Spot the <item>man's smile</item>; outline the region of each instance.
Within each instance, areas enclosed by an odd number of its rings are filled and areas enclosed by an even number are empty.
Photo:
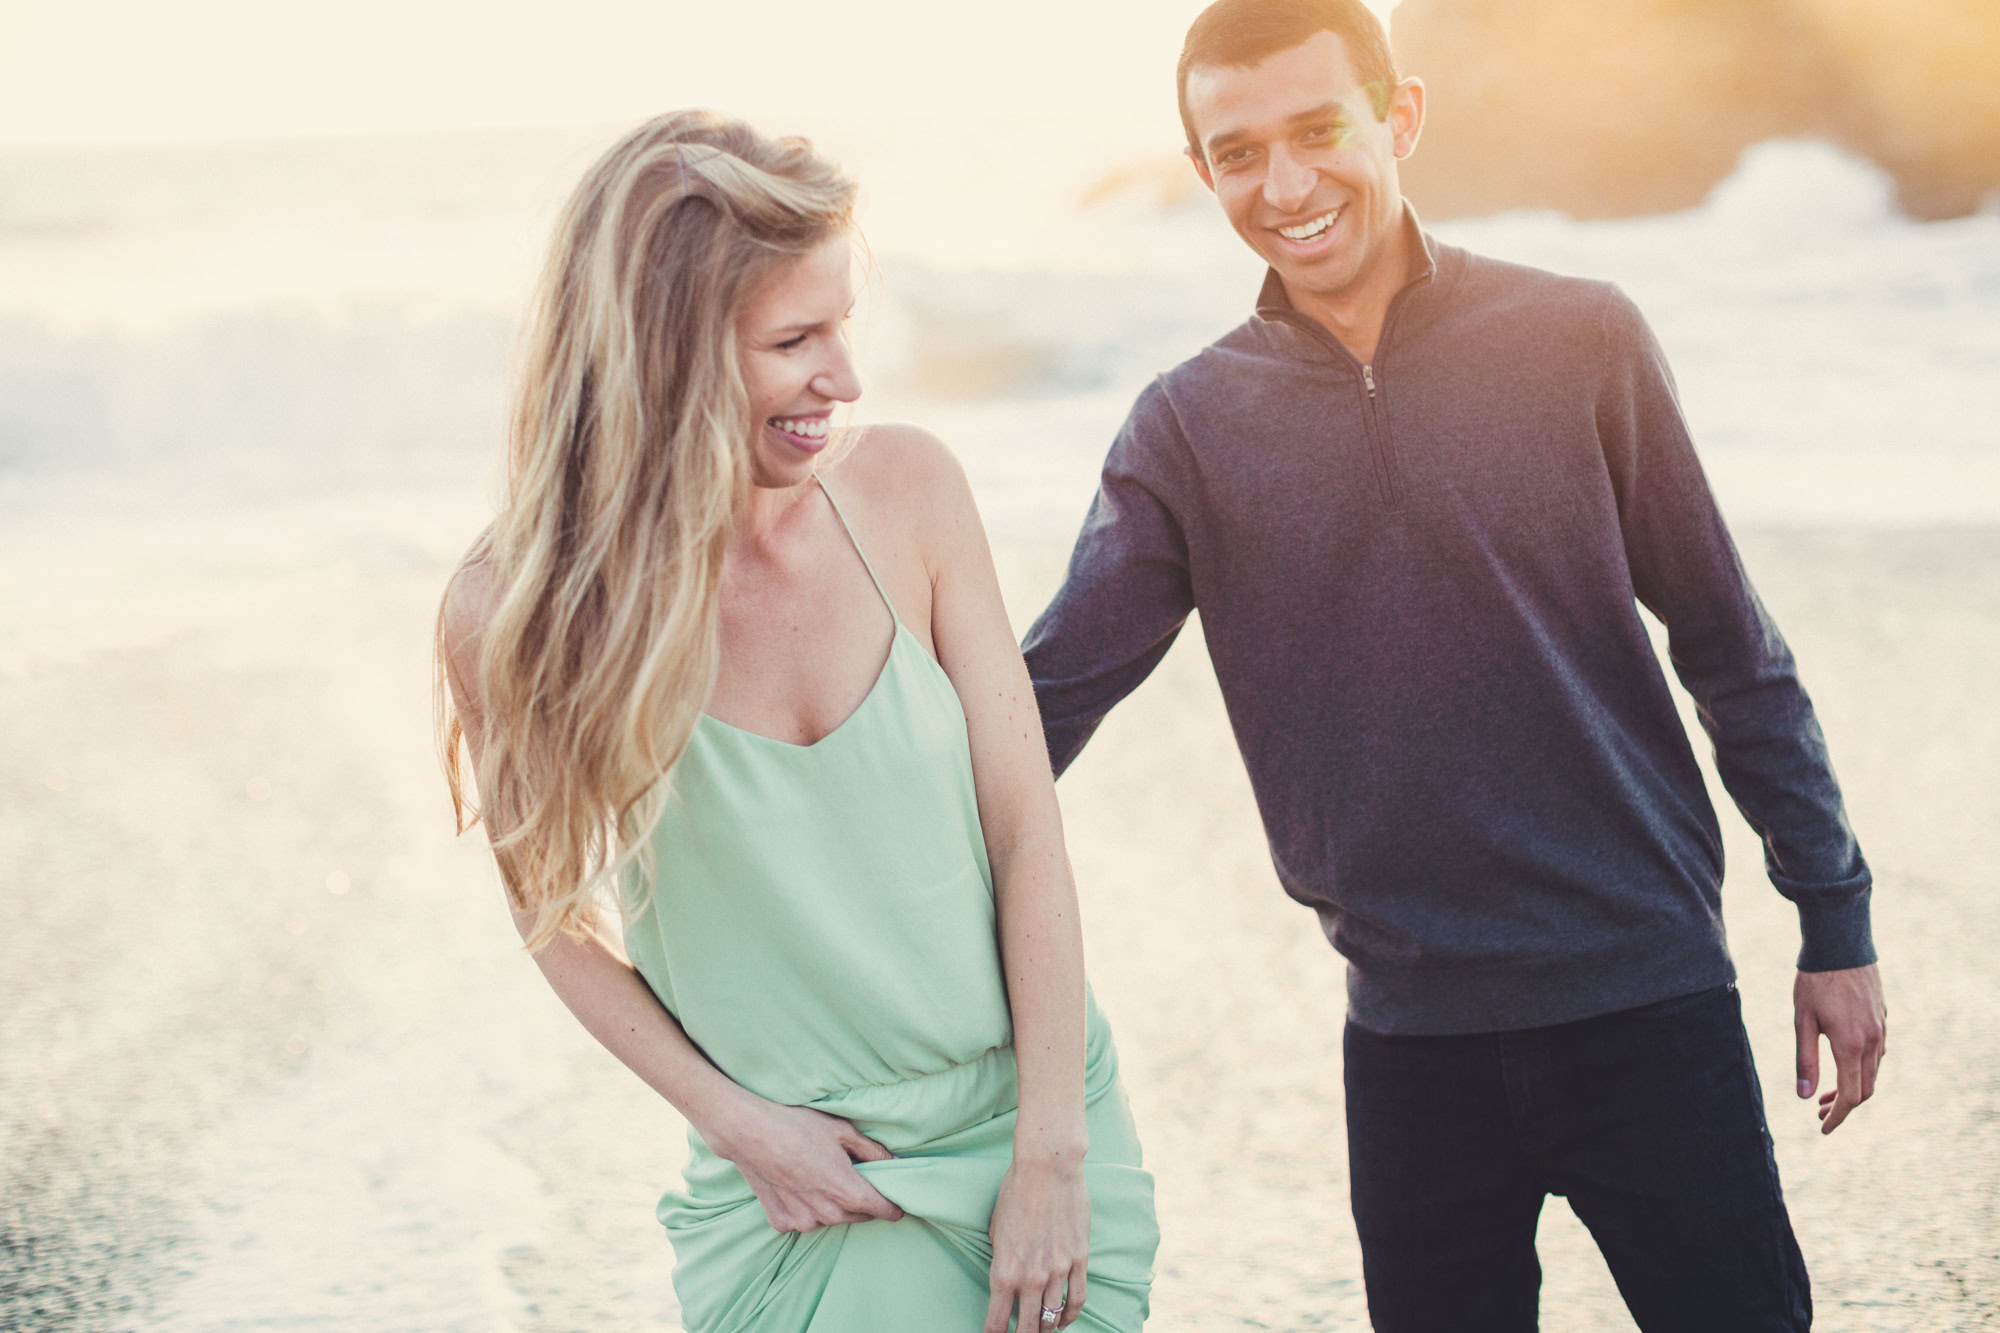
[[[1337,226],[1345,214],[1346,204],[1294,223],[1265,227],[1265,231],[1280,250],[1294,260],[1312,260],[1333,249],[1336,236],[1345,232]]]
[[[1294,241],[1307,241],[1317,236],[1331,226],[1337,218],[1341,210],[1336,208],[1304,223],[1293,226],[1287,226],[1276,228],[1283,237]]]

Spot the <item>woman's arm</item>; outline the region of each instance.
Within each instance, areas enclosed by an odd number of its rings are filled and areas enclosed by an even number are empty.
[[[1001,954],[1009,997],[1021,1089],[1012,1163],[990,1225],[995,1254],[987,1330],[1005,1333],[1009,1313],[1018,1304],[1021,1328],[1039,1328],[1042,1309],[1063,1305],[1062,1326],[1073,1323],[1084,1302],[1090,1215],[1082,1169],[1087,1143],[1084,1109],[1085,983],[1078,909],[1048,757],[1031,684],[1006,613],[987,540],[964,473],[942,444],[919,432],[897,432],[902,476],[922,480],[921,513],[933,586],[931,628],[936,650],[966,713],[979,813],[995,882]]]
[[[583,938],[561,934],[533,957],[556,995],[594,1038],[659,1095],[677,1108],[718,1155],[735,1163],[762,1203],[772,1227],[781,1231],[807,1231],[822,1226],[903,1215],[852,1168],[855,1160],[886,1160],[892,1154],[842,1120],[806,1108],[778,1105],[737,1085],[707,1060],[626,959],[609,942],[595,934]],[[475,766],[480,752],[482,720],[467,665],[477,661],[478,636],[492,592],[484,569],[463,572],[448,594],[446,614],[447,678]],[[515,924],[525,940],[535,925],[532,911],[513,911]]]
[[[565,934],[533,956],[552,989],[592,1036],[650,1087],[678,1109],[717,1155],[735,1164],[762,1204],[774,1230],[799,1233],[830,1225],[902,1217],[902,1213],[854,1170],[853,1162],[885,1160],[893,1155],[844,1120],[807,1108],[776,1104],[737,1085],[705,1058],[631,965],[600,937],[580,939]],[[525,940],[533,925],[533,914],[516,911],[515,921]]]

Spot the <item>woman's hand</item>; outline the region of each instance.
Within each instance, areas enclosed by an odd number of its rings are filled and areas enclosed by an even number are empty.
[[[991,1296],[983,1333],[1007,1333],[1010,1314],[1019,1309],[1018,1333],[1038,1333],[1051,1327],[1067,1328],[1080,1315],[1085,1300],[1090,1221],[1088,1192],[1079,1161],[1050,1164],[1017,1158],[1003,1180],[989,1228],[994,1251],[990,1282]],[[1055,1321],[1044,1320],[1044,1311],[1059,1311]]]
[[[732,1128],[727,1134],[704,1137],[718,1155],[734,1163],[763,1206],[770,1225],[779,1232],[807,1232],[822,1227],[876,1219],[898,1221],[904,1213],[855,1171],[853,1162],[890,1160],[894,1155],[845,1120],[803,1107],[789,1106],[758,1099],[731,1116]]]

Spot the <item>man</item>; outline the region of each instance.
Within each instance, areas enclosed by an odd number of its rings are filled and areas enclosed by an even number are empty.
[[[1356,0],[1219,0],[1190,29],[1179,73],[1192,165],[1269,271],[1253,318],[1145,389],[1112,448],[1064,585],[1025,645],[1055,769],[1068,767],[1108,709],[1140,683],[1196,608],[1285,890],[1315,910],[1350,969],[1345,1061],[1351,1185],[1372,1318],[1379,1330],[1526,1330],[1537,1326],[1536,1216],[1547,1193],[1563,1194],[1593,1234],[1644,1330],[1805,1329],[1809,1284],[1783,1203],[1722,930],[1720,829],[1637,606],[1665,622],[1676,673],[1697,704],[1726,787],[1765,842],[1770,879],[1798,907],[1803,940],[1796,989],[1799,1095],[1815,1091],[1822,1034],[1837,1059],[1837,1085],[1818,1105],[1828,1133],[1872,1092],[1886,1021],[1868,921],[1870,882],[1789,651],[1752,592],[1694,454],[1660,350],[1633,305],[1615,288],[1485,259],[1431,240],[1401,199],[1397,165],[1418,143],[1425,89],[1397,75],[1380,23]]]

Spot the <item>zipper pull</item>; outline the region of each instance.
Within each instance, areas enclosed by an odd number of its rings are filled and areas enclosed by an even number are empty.
[[[1372,399],[1376,396],[1376,387],[1372,372],[1372,365],[1364,364],[1363,369],[1364,381],[1368,397]]]

